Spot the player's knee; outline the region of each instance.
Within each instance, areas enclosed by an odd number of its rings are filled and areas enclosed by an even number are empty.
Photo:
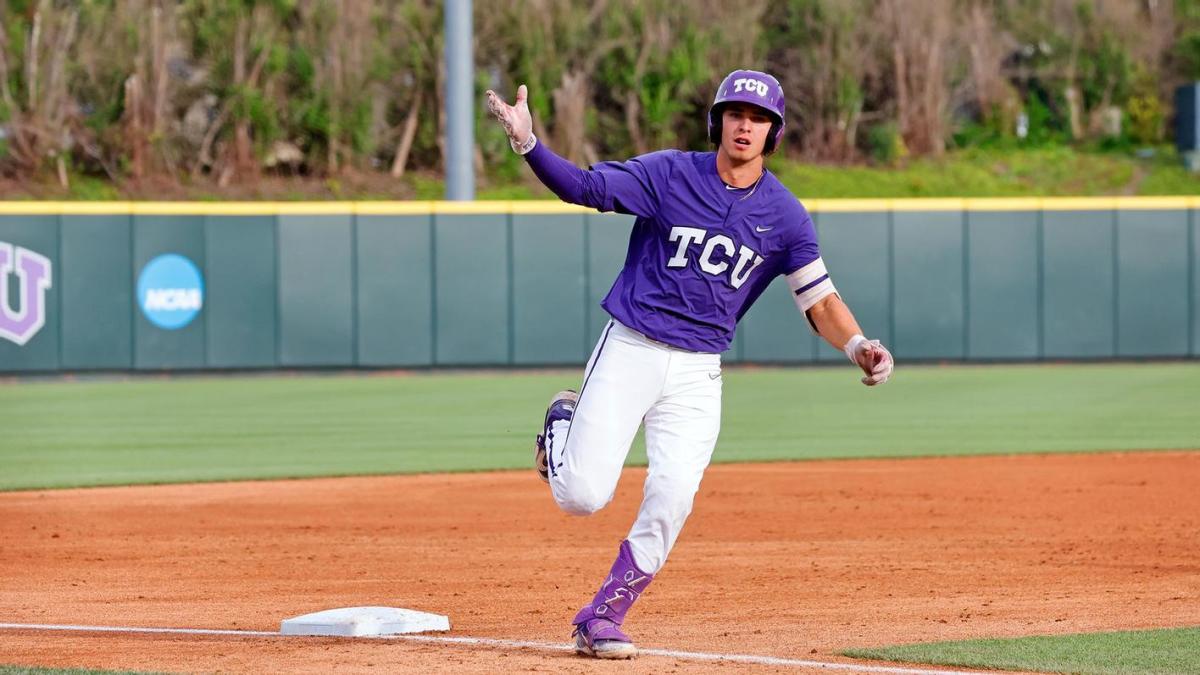
[[[581,500],[573,497],[569,497],[558,501],[558,504],[562,510],[571,515],[582,516],[586,516],[591,515],[602,509],[605,504],[594,500]]]
[[[604,493],[588,482],[571,476],[561,476],[558,482],[558,489],[553,490],[555,500],[561,509],[569,514],[583,516],[590,515],[600,510],[612,500],[612,492]]]
[[[611,498],[595,494],[572,494],[557,500],[561,509],[572,515],[585,516],[593,514],[605,507]]]

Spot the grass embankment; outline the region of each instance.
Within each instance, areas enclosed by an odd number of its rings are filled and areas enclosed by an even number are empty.
[[[1173,629],[964,641],[843,651],[847,657],[976,668],[1097,675],[1150,674],[1175,675],[1200,672],[1200,628]]]
[[[120,380],[11,382],[0,386],[0,489],[341,475],[527,468],[548,393],[579,384],[580,371],[551,372],[413,374],[409,376],[213,376]],[[1198,448],[1200,434],[1194,403],[1200,399],[1200,363],[903,367],[885,387],[863,388],[851,367],[795,369],[726,369],[722,436],[714,457],[717,462],[1169,448]],[[639,464],[645,461],[640,441],[629,459]]]
[[[1173,151],[1163,150],[1148,158],[1116,153],[1083,153],[1064,147],[1021,151],[985,150],[964,150],[947,155],[943,160],[919,159],[894,168],[824,166],[785,162],[773,168],[785,184],[799,197],[824,198],[989,197],[1046,196],[1171,195],[1200,194],[1200,178],[1184,169]]]
[[[1065,147],[1030,149],[969,149],[954,151],[939,159],[917,159],[892,165],[817,165],[780,157],[771,158],[769,166],[800,199],[845,198],[1163,195],[1200,195],[1200,177],[1185,170],[1172,147],[1154,148],[1152,156],[1140,157],[1131,152],[1088,152]],[[5,199],[85,200],[315,200],[442,199],[446,188],[440,177],[427,174],[410,174],[398,180],[381,173],[346,171],[336,177],[321,179],[265,175],[221,190],[206,182],[180,185],[163,180],[121,185],[91,177],[75,176],[67,190],[56,185],[9,183],[2,184]],[[476,198],[491,200],[555,199],[525,168],[510,167],[480,176]]]

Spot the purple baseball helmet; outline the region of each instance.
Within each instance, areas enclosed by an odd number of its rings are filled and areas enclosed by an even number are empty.
[[[772,128],[768,134],[763,152],[768,154],[774,151],[782,139],[785,122],[785,98],[781,85],[775,77],[759,71],[749,70],[735,70],[725,77],[720,85],[708,114],[708,137],[712,143],[719,144],[721,139],[721,109],[725,103],[742,102],[757,106],[766,111],[773,121]]]

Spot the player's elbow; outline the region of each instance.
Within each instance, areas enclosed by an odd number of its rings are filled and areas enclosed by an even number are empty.
[[[815,302],[807,311],[814,316],[818,316],[823,317],[835,310],[836,305],[841,302],[837,293],[829,293]]]
[[[822,335],[821,327],[827,324],[827,320],[834,312],[836,303],[840,303],[840,299],[836,293],[830,293],[816,302],[804,312],[806,318],[810,326],[815,334]]]

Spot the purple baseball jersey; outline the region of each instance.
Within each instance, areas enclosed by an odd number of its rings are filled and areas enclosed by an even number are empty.
[[[602,305],[617,321],[655,340],[689,351],[716,353],[728,350],[738,321],[778,274],[787,274],[805,283],[792,283],[798,300],[819,285],[833,290],[821,262],[814,225],[803,205],[769,172],[765,171],[756,186],[738,189],[725,185],[716,170],[716,154],[668,150],[643,155],[624,162],[602,162],[584,172],[539,144],[526,158],[539,177],[565,201],[636,216],[624,266]]]

